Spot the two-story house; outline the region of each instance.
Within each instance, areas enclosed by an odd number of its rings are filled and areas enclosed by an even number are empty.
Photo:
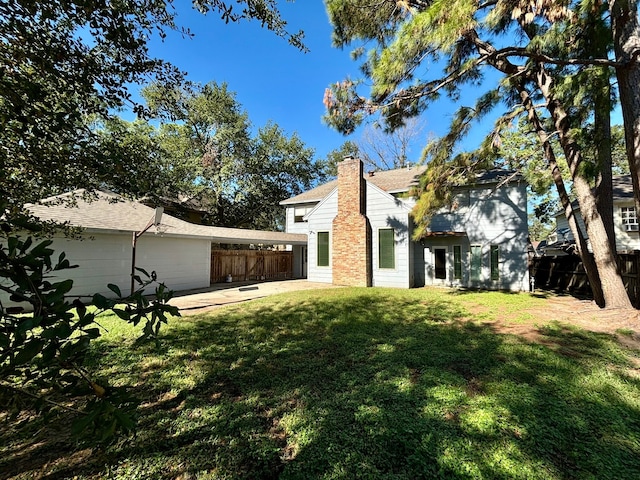
[[[356,286],[386,286],[406,288],[428,285],[458,286],[513,290],[529,290],[527,255],[528,233],[526,184],[520,176],[501,170],[490,171],[478,176],[474,184],[458,187],[452,208],[432,216],[429,232],[420,239],[414,239],[411,212],[416,200],[407,195],[417,183],[424,166],[364,174],[362,164],[358,159],[348,158],[338,165],[338,179],[281,202],[286,208],[286,227],[288,233],[307,233],[308,246],[294,246],[294,257],[299,259],[293,273],[313,281]]]
[[[616,242],[617,253],[625,253],[640,249],[640,236],[638,219],[634,202],[632,181],[629,175],[613,176],[613,189],[614,227]],[[548,255],[557,255],[572,251],[575,240],[563,211],[556,213],[556,228],[547,240],[543,251]],[[574,201],[573,205],[579,227],[587,239],[586,228],[578,204]]]

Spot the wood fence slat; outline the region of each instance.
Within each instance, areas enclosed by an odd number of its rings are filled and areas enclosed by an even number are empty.
[[[544,290],[574,293],[591,296],[591,288],[580,257],[572,255],[564,256],[546,256],[534,258],[531,264],[530,275],[535,281],[535,287]],[[640,252],[632,253],[618,254],[619,262],[619,268],[626,289],[633,306],[640,309]]]
[[[224,283],[228,274],[231,274],[233,281],[250,280],[284,279],[293,278],[293,252],[287,251],[243,250],[211,250],[211,283]]]

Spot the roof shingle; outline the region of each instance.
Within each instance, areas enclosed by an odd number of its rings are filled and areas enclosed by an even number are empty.
[[[373,184],[384,191],[392,193],[408,192],[414,186],[418,184],[420,176],[427,167],[421,166],[412,166],[414,167],[376,172],[372,174],[363,174],[365,180]],[[319,202],[337,187],[337,180],[333,180],[303,193],[280,202],[281,205],[287,205]]]
[[[137,232],[145,228],[150,220],[154,218],[155,209],[108,192],[95,192],[95,199],[91,200],[83,197],[86,191],[80,190],[74,192],[45,199],[38,204],[27,205],[27,209],[37,218],[62,223],[67,222],[71,225],[89,230],[120,232]],[[184,236],[210,238],[212,242],[219,243],[252,244],[307,244],[307,235],[299,234],[208,226],[189,223],[164,213],[161,222],[162,227],[166,229],[163,235],[172,236]],[[75,205],[69,203],[71,200]]]

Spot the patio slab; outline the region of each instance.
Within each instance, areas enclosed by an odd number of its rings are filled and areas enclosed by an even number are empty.
[[[169,303],[178,307],[183,315],[191,315],[201,313],[221,306],[244,302],[280,293],[303,290],[330,288],[339,288],[331,284],[314,282],[310,282],[305,279],[262,282],[254,281],[213,284],[210,288],[175,292],[173,297]]]

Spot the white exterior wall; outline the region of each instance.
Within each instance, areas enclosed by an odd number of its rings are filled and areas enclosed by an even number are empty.
[[[485,188],[473,188],[463,190],[457,199],[457,205],[450,211],[434,215],[431,224],[431,231],[465,232],[467,237],[432,237],[425,240],[425,283],[453,285],[459,283],[465,286],[493,289],[519,290],[526,291],[529,287],[527,248],[528,227],[527,220],[526,186],[511,184],[495,190],[491,184]],[[480,280],[472,283],[469,276],[470,262],[470,248],[475,245],[481,246],[482,260]],[[447,248],[446,263],[447,279],[435,279],[434,258],[436,248]],[[453,277],[453,245],[462,245],[462,280],[458,282]],[[490,274],[490,245],[499,245],[499,280],[493,281]]]
[[[617,252],[623,252],[636,250],[640,250],[640,232],[636,231],[626,231],[626,230],[622,222],[622,214],[621,207],[634,207],[635,205],[631,198],[628,202],[616,202],[614,205],[614,225],[615,229]]]
[[[158,276],[158,280],[166,284],[169,289],[176,291],[198,288],[209,287],[210,283],[211,253],[211,240],[207,238],[192,238],[149,235],[144,235],[137,241],[136,258],[136,266],[143,268],[148,271],[155,270]]]
[[[286,207],[286,224],[285,231],[288,233],[293,233],[308,234],[309,228],[307,222],[295,222],[295,207],[310,207],[312,208],[316,206],[318,202],[315,203],[311,203],[295,205],[291,205]]]
[[[494,191],[495,185],[489,185],[485,188],[471,188],[460,190],[454,210],[434,215],[431,226],[433,231],[445,231],[466,232],[465,236],[434,237],[424,240],[424,245],[411,241],[410,216],[411,200],[398,199],[367,182],[367,214],[372,230],[372,286],[407,287],[436,284],[525,291],[529,289],[527,242],[528,234],[526,184],[511,184]],[[337,190],[333,191],[308,216],[308,222],[295,224],[293,215],[294,207],[287,207],[287,232],[308,233],[308,280],[327,283],[332,283],[332,264],[331,239],[332,222],[337,214]],[[381,228],[395,228],[395,269],[379,269],[378,264],[378,233]],[[330,231],[330,267],[317,267],[317,232]],[[469,274],[471,245],[480,245],[482,253],[482,268],[480,281],[471,283]],[[434,258],[436,248],[446,248],[446,279],[435,279]],[[490,245],[499,245],[499,280],[491,281]],[[460,245],[462,254],[462,279],[454,279],[453,250],[455,245]]]
[[[422,281],[427,285],[433,285],[453,287],[464,287],[469,286],[469,262],[470,248],[468,239],[465,237],[443,237],[426,241],[424,247],[416,243],[414,263],[418,269],[421,264],[424,271]],[[437,248],[446,250],[446,278],[442,279],[435,278],[435,257]],[[454,273],[454,246],[461,246],[461,261],[462,275],[460,279],[456,279]]]
[[[308,231],[308,272],[307,277],[309,281],[325,283],[332,283],[333,279],[332,272],[332,223],[337,213],[338,206],[337,189],[336,189],[318,204],[315,210],[309,214],[307,225]],[[317,266],[317,232],[329,231],[329,267],[321,267]]]
[[[131,234],[93,233],[93,239],[76,240],[59,237],[53,238],[54,262],[63,251],[72,265],[79,265],[75,268],[61,271],[59,279],[72,279],[74,283],[69,296],[84,296],[99,293],[109,297],[116,295],[106,287],[110,283],[118,285],[124,295],[129,294],[132,247]],[[206,287],[210,286],[210,261],[211,243],[209,239],[202,239],[166,236],[162,237],[147,233],[138,239],[136,253],[136,266],[151,272],[156,271],[158,280],[174,291]],[[1,298],[3,302],[9,300],[4,294]]]
[[[367,210],[366,214],[370,222],[372,233],[372,285],[405,288],[411,287],[413,283],[413,274],[410,235],[408,227],[410,209],[404,202],[393,197],[367,182]],[[296,230],[296,233],[309,233],[308,256],[308,280],[317,282],[332,283],[332,256],[331,247],[332,223],[337,213],[337,191],[334,191],[320,203],[316,209],[309,215],[307,223],[294,225],[306,225],[307,231]],[[395,249],[395,269],[379,269],[378,264],[378,231],[382,228],[393,228],[396,240]],[[330,267],[317,267],[317,232],[329,231],[330,255]],[[293,208],[288,208],[287,219],[288,228],[293,225]]]
[[[370,222],[372,233],[372,286],[377,286],[409,288],[413,285],[413,265],[411,261],[410,248],[409,216],[410,208],[401,200],[395,198],[367,182],[366,214]],[[385,268],[379,268],[379,229],[393,228],[395,237],[395,268],[391,269]]]
[[[618,252],[626,252],[640,249],[640,232],[635,231],[627,232],[623,225],[621,207],[635,207],[632,198],[628,201],[618,201],[614,202],[614,225],[616,240],[616,247]],[[556,232],[566,229],[570,230],[563,236],[557,233],[557,240],[561,242],[564,238],[568,241],[574,241],[575,239],[569,228],[569,224],[564,214],[560,214],[556,216]],[[580,229],[587,238],[586,229],[583,219],[578,209],[576,214],[576,218]],[[588,245],[591,251],[590,242]]]
[[[574,236],[569,226],[569,223],[564,214],[564,213],[556,217],[556,232],[567,229],[567,233],[563,236],[557,233],[557,240],[560,241],[564,240],[571,241],[575,240]],[[586,237],[586,227],[582,218],[578,210],[576,217],[579,228]],[[617,207],[617,213],[618,219],[620,216],[620,211]],[[614,222],[616,217],[616,213],[614,210]]]

